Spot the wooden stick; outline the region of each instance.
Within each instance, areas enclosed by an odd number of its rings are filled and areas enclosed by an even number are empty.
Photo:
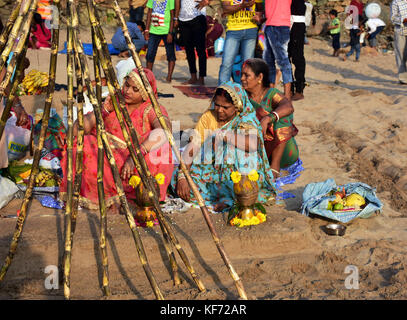
[[[82,42],[79,37],[79,34],[77,26],[74,30],[74,37],[77,44],[85,81],[88,91],[89,97],[94,109],[97,123],[105,152],[111,168],[117,191],[121,204],[126,214],[126,219],[131,230],[142,265],[150,284],[157,299],[163,299],[163,297],[151,269],[146,256],[144,248],[133,217],[130,210],[124,191],[119,172],[110,146],[107,137],[100,107],[97,103],[93,89],[90,81],[86,58],[83,52]],[[69,0],[71,9],[70,12],[75,19],[73,20],[77,22],[75,6],[73,0]]]
[[[107,254],[106,245],[107,224],[105,199],[104,190],[103,178],[104,166],[104,155],[103,144],[99,130],[99,126],[97,126],[97,132],[96,132],[98,148],[98,167],[97,176],[98,190],[98,194],[100,213],[100,237],[99,244],[102,258],[103,274],[102,284],[103,290],[105,297],[110,295],[109,281],[108,264],[108,258]],[[102,90],[101,75],[99,61],[93,39],[93,55],[94,71],[96,82],[96,96],[98,103],[98,105],[102,106]],[[92,29],[92,39],[95,37],[94,33]]]
[[[49,116],[55,85],[55,78],[57,61],[59,38],[59,29],[54,29],[53,32],[51,54],[49,73],[49,81],[47,91],[47,96],[45,102],[41,128],[38,146],[34,151],[34,156],[32,168],[26,192],[21,206],[19,215],[8,255],[0,272],[0,281],[2,281],[10,266],[17,249],[19,239],[21,235],[26,217],[27,213],[27,209],[30,202],[35,181],[35,178],[39,170],[39,163],[41,155],[41,151],[44,145],[45,134],[48,127]],[[54,0],[54,4],[59,8],[60,4],[59,0]]]
[[[209,215],[209,212],[199,191],[196,185],[192,179],[187,168],[175,143],[175,140],[170,130],[169,130],[163,117],[156,98],[145,74],[139,57],[129,35],[123,15],[119,6],[116,0],[114,0],[113,5],[121,26],[134,61],[139,72],[144,85],[146,89],[160,123],[165,132],[174,152],[180,163],[180,167],[184,174],[197,200],[217,248],[231,276],[234,281],[240,297],[247,300],[247,296],[239,276],[233,267],[219,238]]]

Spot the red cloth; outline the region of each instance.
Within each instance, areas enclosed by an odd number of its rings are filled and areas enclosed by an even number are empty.
[[[92,134],[85,136],[84,142],[82,182],[80,195],[98,206],[97,175],[97,157],[98,149],[96,136]],[[172,159],[172,151],[168,141],[158,149],[147,154],[145,158],[148,167],[153,177],[159,173],[164,174],[165,178],[164,184],[160,186],[160,201],[165,200],[166,192],[171,180],[174,167]],[[130,114],[133,125],[140,138],[139,142],[142,143],[149,135],[152,129],[152,124],[156,118],[154,110],[148,100]],[[117,195],[115,184],[108,160],[105,155],[104,164],[104,170],[103,179],[106,205],[108,205],[108,199]],[[114,111],[109,114],[105,113],[104,120],[106,131],[124,141],[123,135],[117,118]],[[128,149],[112,148],[112,151],[120,174],[129,153]],[[60,188],[60,192],[66,192],[67,188],[67,165],[66,148],[61,161],[61,166],[63,170],[63,179]],[[127,182],[122,180],[124,190],[128,199],[134,199],[135,191]],[[155,78],[150,70],[145,69],[146,74],[156,94]],[[167,111],[161,106],[161,111],[164,116],[168,117]],[[74,156],[76,153],[76,139],[73,148]],[[75,155],[73,167],[75,170]],[[136,168],[134,174],[138,175]]]
[[[358,14],[359,16],[363,15],[364,4],[360,1],[354,0],[352,0],[350,4],[352,6],[356,6],[358,9]]]

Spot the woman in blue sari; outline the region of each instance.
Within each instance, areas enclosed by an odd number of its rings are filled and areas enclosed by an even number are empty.
[[[200,117],[190,141],[182,155],[184,161],[207,206],[213,207],[215,211],[225,211],[233,207],[234,199],[233,183],[231,179],[231,172],[238,171],[242,174],[247,174],[254,169],[259,173],[259,189],[258,202],[265,202],[275,198],[275,188],[273,175],[269,165],[264,146],[261,128],[252,105],[245,91],[238,83],[226,82],[217,88],[208,110]],[[178,196],[188,202],[197,202],[182,171],[176,170],[171,183]]]

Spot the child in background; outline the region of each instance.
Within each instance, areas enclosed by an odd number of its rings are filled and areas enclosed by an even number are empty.
[[[31,35],[29,40],[30,44],[30,47],[34,49],[47,49],[51,48],[51,34],[50,30],[46,27],[44,21],[39,13],[35,12],[33,18],[33,23],[31,27]]]
[[[339,55],[340,43],[340,29],[341,31],[340,21],[338,17],[337,18],[338,13],[337,10],[333,9],[329,11],[329,15],[331,20],[329,27],[328,25],[328,29],[332,37],[332,46],[334,50],[333,54],[332,55],[336,57]]]
[[[352,27],[350,31],[350,40],[351,50],[343,57],[343,61],[346,61],[347,58],[351,56],[355,51],[356,56],[355,58],[355,62],[359,62],[360,52],[361,50],[360,37],[363,31],[363,24],[362,24],[358,27],[357,25]]]
[[[174,19],[175,0],[148,0],[147,5],[148,10],[147,17],[146,29],[144,33],[145,38],[148,42],[148,46],[146,58],[147,62],[147,68],[153,71],[153,67],[158,47],[161,41],[163,41],[165,46],[168,64],[168,74],[165,81],[169,83],[172,81],[172,76],[176,61],[174,39],[173,35]]]
[[[384,21],[378,18],[369,18],[366,23],[368,33],[367,38],[369,42],[370,47],[376,48],[377,44],[377,41],[376,36],[380,33],[382,32],[386,25]]]

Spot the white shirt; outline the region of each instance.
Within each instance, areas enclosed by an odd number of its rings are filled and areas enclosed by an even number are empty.
[[[206,15],[206,7],[201,10],[196,9],[197,4],[199,3],[194,0],[181,0],[179,18],[180,21],[188,21],[192,20],[198,16],[204,14],[202,15]]]
[[[368,21],[366,23],[369,29],[369,34],[370,34],[376,31],[377,27],[384,26],[386,25],[381,19],[377,18],[370,18],[372,19],[368,19]]]

